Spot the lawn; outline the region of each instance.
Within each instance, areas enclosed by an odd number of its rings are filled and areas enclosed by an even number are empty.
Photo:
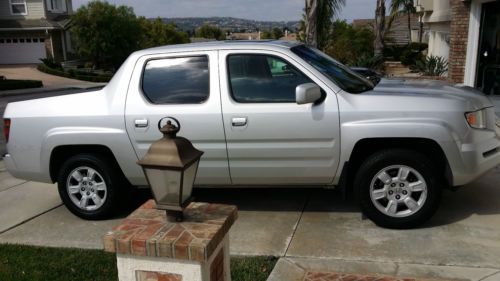
[[[0,280],[5,281],[36,281],[40,280],[63,281],[112,281],[117,280],[117,275],[115,254],[105,252],[101,250],[92,250],[59,248],[37,247],[31,246],[2,244],[0,247]],[[276,258],[272,257],[233,257],[231,260],[231,275],[233,281],[265,281],[276,263]]]

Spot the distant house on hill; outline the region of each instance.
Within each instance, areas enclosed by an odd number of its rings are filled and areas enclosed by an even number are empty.
[[[389,30],[386,34],[386,43],[389,45],[393,44],[396,45],[403,45],[408,43],[408,19],[406,14],[396,17],[392,23]],[[412,14],[411,19],[411,38],[413,42],[418,42],[419,38],[419,25],[418,16]],[[353,22],[353,26],[358,27],[365,27],[373,29],[374,25],[374,19],[355,19]],[[389,15],[386,19],[386,24],[388,27],[390,20]],[[425,34],[425,28],[423,41],[426,42]]]

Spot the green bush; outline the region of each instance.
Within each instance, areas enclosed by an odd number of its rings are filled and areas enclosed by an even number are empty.
[[[42,63],[48,67],[55,69],[61,70],[63,69],[61,64],[59,62],[55,62],[53,58],[43,58],[39,60],[43,62]]]
[[[421,61],[417,61],[416,65],[417,69],[427,76],[441,76],[448,71],[448,64],[447,60],[442,57],[430,55],[422,60]]]
[[[365,58],[369,57],[373,57],[374,52],[373,49],[373,42],[374,38],[373,31],[367,28],[356,27],[342,20],[337,20],[331,24],[331,32],[327,42],[323,51],[327,54],[344,64],[355,64],[359,57],[364,56]]]
[[[372,56],[365,54],[363,54],[355,59],[354,61],[350,63],[350,66],[364,67],[376,70],[382,69],[384,62],[384,57],[380,55],[376,56]]]
[[[417,61],[423,60],[424,56],[423,57],[422,51],[426,50],[429,46],[425,43],[421,43],[413,42],[408,45],[400,46],[394,45],[386,46],[383,51],[384,57],[392,59],[397,61],[401,61],[404,65],[411,66],[415,66]]]
[[[64,77],[68,78],[72,78],[85,81],[96,82],[108,82],[112,79],[112,75],[98,75],[94,73],[90,73],[71,69],[67,72],[60,70],[50,68],[43,64],[41,64],[36,68],[40,71],[50,74]]]
[[[38,88],[43,87],[43,83],[41,81],[35,80],[12,80],[6,79],[8,80],[0,80],[0,91],[7,90],[27,89],[30,88]]]

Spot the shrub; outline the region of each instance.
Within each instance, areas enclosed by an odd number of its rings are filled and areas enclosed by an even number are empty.
[[[383,66],[384,61],[384,57],[380,55],[376,56],[372,56],[365,54],[363,54],[355,59],[350,65],[351,66],[365,67],[368,68],[377,70],[382,68]]]
[[[43,58],[39,60],[43,62],[42,63],[48,67],[55,69],[63,70],[61,69],[63,69],[61,64],[57,62],[55,62],[53,58]]]
[[[417,61],[416,65],[418,70],[422,72],[424,75],[431,76],[441,76],[448,71],[448,64],[447,60],[442,57],[430,55],[422,60],[421,61]]]
[[[7,90],[25,89],[30,88],[38,88],[43,87],[43,83],[41,81],[37,80],[17,80],[3,79],[5,80],[0,80],[0,91]]]
[[[85,81],[96,82],[108,82],[112,79],[112,75],[99,75],[92,73],[92,75],[89,75],[90,73],[75,70],[71,69],[67,72],[65,72],[61,70],[53,69],[43,64],[39,64],[41,65],[38,65],[37,69],[43,72],[50,74],[69,78],[72,78]]]
[[[412,66],[416,65],[416,62],[424,59],[422,52],[428,48],[428,45],[425,43],[419,43],[413,42],[408,45],[402,46],[393,45],[385,47],[383,53],[384,53],[384,57],[393,59],[399,61],[408,66]]]

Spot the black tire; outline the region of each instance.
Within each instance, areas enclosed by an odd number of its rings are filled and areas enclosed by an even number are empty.
[[[121,173],[112,160],[104,157],[98,157],[93,154],[78,154],[71,157],[61,165],[58,177],[58,188],[59,194],[64,204],[72,213],[81,218],[91,220],[103,219],[108,218],[115,213],[119,201],[119,187],[124,185],[125,181]],[[105,198],[99,206],[91,199],[87,200],[90,208],[93,203],[95,209],[87,210],[76,205],[72,199],[69,191],[68,184],[76,185],[75,178],[68,179],[76,169],[82,168],[80,175],[85,175],[83,167],[87,167],[92,169],[97,172],[95,178],[99,183],[104,182],[106,191],[97,191],[97,188],[92,190],[99,193],[98,196]],[[83,196],[80,191],[79,194],[75,193],[73,199],[78,200],[78,196]],[[86,189],[92,183],[86,183]]]
[[[404,229],[413,228],[420,225],[432,217],[439,205],[441,198],[443,178],[439,173],[432,161],[424,155],[415,151],[404,149],[390,149],[376,152],[364,161],[357,172],[354,182],[354,186],[362,212],[376,224],[382,227],[397,229]],[[424,179],[426,186],[426,194],[418,210],[410,210],[409,206],[403,202],[396,203],[396,212],[392,216],[385,213],[378,209],[383,207],[383,203],[387,202],[386,210],[388,210],[389,203],[389,192],[393,193],[390,196],[395,196],[401,192],[405,192],[411,196],[420,196],[418,191],[413,194],[400,189],[395,193],[392,183],[386,185],[376,176],[383,170],[398,165],[402,165],[414,169]],[[372,180],[374,184],[391,186],[391,191],[383,192],[387,198],[372,201],[370,188],[372,184]],[[405,211],[409,213],[402,217],[395,217],[396,213],[404,215]],[[380,202],[377,208],[373,201]],[[400,207],[408,209],[399,212]],[[388,170],[390,173],[394,170]],[[402,198],[402,193],[399,198]]]

